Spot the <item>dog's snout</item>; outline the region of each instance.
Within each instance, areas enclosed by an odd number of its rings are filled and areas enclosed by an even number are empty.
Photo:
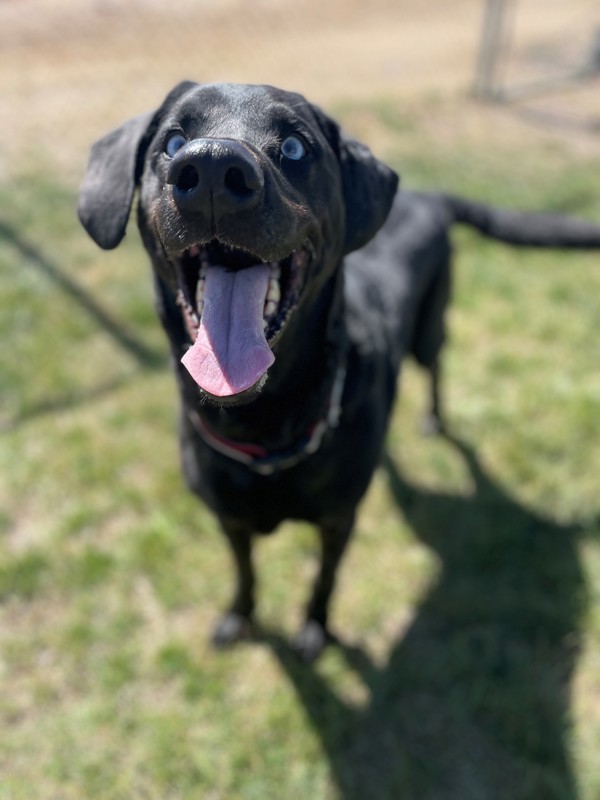
[[[210,213],[217,223],[221,216],[253,208],[261,199],[264,187],[264,177],[260,166],[252,151],[240,143],[232,140],[200,139],[193,141],[177,152],[171,164],[167,179],[173,188],[173,197],[178,207],[183,210]]]
[[[233,195],[242,198],[246,197],[254,193],[257,188],[253,179],[253,175],[237,166],[232,166],[226,170],[224,182],[226,189]]]
[[[178,174],[175,185],[177,191],[185,194],[193,191],[200,185],[200,177],[198,172],[194,165],[190,164],[186,164]]]

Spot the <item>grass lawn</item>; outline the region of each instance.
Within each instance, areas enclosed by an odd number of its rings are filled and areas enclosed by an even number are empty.
[[[153,312],[149,270],[133,225],[124,246],[109,254],[95,250],[74,219],[75,188],[34,168],[0,190],[1,335],[0,546],[0,800],[142,800],[306,798],[357,800],[596,800],[600,795],[600,270],[597,254],[518,252],[457,229],[455,287],[445,368],[449,437],[423,441],[417,427],[426,392],[421,374],[408,364],[383,463],[361,508],[355,539],[342,570],[332,620],[340,641],[311,668],[298,663],[289,648],[316,563],[316,542],[309,527],[291,524],[259,544],[260,626],[257,641],[223,652],[212,651],[207,636],[232,587],[229,554],[210,514],[183,490],[175,439],[176,398],[161,331]],[[533,148],[517,141],[492,157],[484,142],[469,147],[426,126],[428,101],[423,101],[408,121],[384,102],[338,108],[351,128],[373,132],[408,187],[440,187],[508,205],[566,210],[600,220],[597,157],[574,157],[555,143]]]

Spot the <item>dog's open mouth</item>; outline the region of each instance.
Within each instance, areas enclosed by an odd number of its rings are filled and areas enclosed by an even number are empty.
[[[306,249],[300,248],[281,260],[266,262],[244,250],[224,245],[215,240],[209,243],[193,245],[175,260],[179,289],[177,298],[192,345],[181,361],[199,386],[208,394],[218,397],[232,396],[245,391],[259,382],[275,359],[271,347],[297,304],[306,273],[308,254]]]

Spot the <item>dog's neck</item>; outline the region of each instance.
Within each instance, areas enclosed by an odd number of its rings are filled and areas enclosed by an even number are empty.
[[[193,408],[188,409],[188,417],[196,431],[209,447],[227,457],[248,467],[259,474],[270,475],[295,466],[318,451],[326,434],[338,426],[342,408],[341,403],[346,381],[346,360],[342,354],[336,370],[326,406],[321,416],[306,430],[302,436],[282,449],[270,450],[260,443],[228,439],[211,427],[203,417]]]

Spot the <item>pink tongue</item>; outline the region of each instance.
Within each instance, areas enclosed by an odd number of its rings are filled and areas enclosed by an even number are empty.
[[[210,266],[206,275],[204,305],[196,341],[181,360],[197,384],[208,393],[217,396],[229,396],[242,392],[255,384],[264,374],[274,361],[274,356],[267,343],[263,327],[263,312],[270,274],[270,267],[266,264],[231,272],[220,266]]]

